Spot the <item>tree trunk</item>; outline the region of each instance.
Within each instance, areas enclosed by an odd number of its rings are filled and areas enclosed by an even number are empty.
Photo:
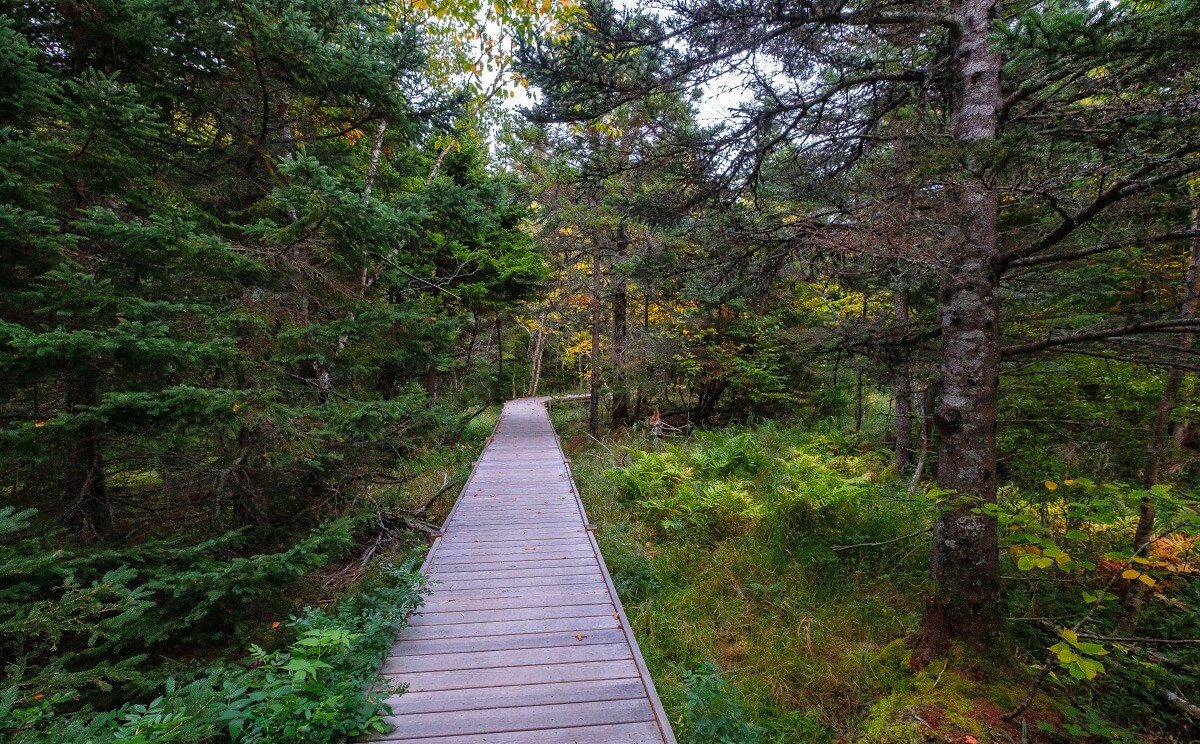
[[[627,319],[628,297],[627,281],[617,272],[612,272],[612,334],[614,367],[613,384],[613,395],[611,415],[611,425],[614,429],[627,425],[630,421],[629,394],[626,377],[625,361],[628,335]],[[616,240],[616,255],[618,262],[627,255],[629,241],[624,224],[618,226]]]
[[[918,488],[924,473],[933,433],[933,421],[938,395],[936,383],[928,383],[921,394],[920,431],[920,442],[918,454],[911,479],[908,488],[908,493],[915,493]]]
[[[67,458],[66,467],[67,476],[65,517],[75,530],[83,531],[89,524],[99,538],[111,534],[113,526],[112,510],[107,491],[99,430],[93,423],[82,426],[77,434]],[[68,383],[67,404],[69,410],[76,411],[82,407],[95,405],[100,401],[94,374],[87,371]]]
[[[1184,369],[1172,367],[1167,371],[1163,389],[1150,430],[1141,482],[1142,487],[1148,490],[1160,482],[1162,458],[1170,433],[1170,423],[1184,377]],[[1184,298],[1180,313],[1181,319],[1188,320],[1196,317],[1200,298],[1200,238],[1193,238],[1185,276]],[[1121,614],[1114,628],[1114,635],[1132,636],[1136,629],[1145,595],[1145,584],[1134,580],[1129,586],[1124,598]],[[1133,540],[1135,555],[1145,556],[1153,539],[1156,509],[1153,499],[1146,493],[1139,503],[1139,517]],[[1178,354],[1183,357],[1190,351],[1195,339],[1194,333],[1184,332],[1178,336]],[[1192,210],[1192,230],[1200,229],[1200,205]]]
[[[497,367],[496,390],[498,395],[503,395],[504,358],[503,339],[503,330],[502,313],[497,310],[495,321],[495,330],[497,345]]]
[[[917,669],[945,651],[953,640],[986,649],[1000,636],[1002,624],[997,525],[994,518],[974,512],[976,507],[996,501],[995,437],[999,367],[999,322],[997,231],[997,193],[979,177],[968,175],[947,187],[950,224],[956,227],[948,237],[947,270],[942,280],[940,317],[943,343],[941,367],[942,396],[935,417],[940,438],[937,486],[952,493],[933,527],[930,574],[934,587],[925,607],[910,663]],[[994,139],[997,129],[1001,59],[987,44],[995,14],[995,0],[955,0],[950,7],[958,22],[954,53],[956,87],[951,118],[953,138],[963,145]]]
[[[854,423],[854,430],[856,433],[861,431],[864,411],[863,402],[863,372],[861,367],[855,370]],[[863,291],[861,317],[865,320],[867,315],[868,297],[866,287]]]
[[[463,374],[464,378],[469,376],[473,360],[473,355],[478,335],[479,327],[479,318],[476,313],[472,313],[472,327],[464,362]]]
[[[905,472],[911,467],[913,460],[913,451],[912,432],[913,426],[912,403],[912,385],[908,364],[904,363],[897,371],[894,385],[895,407],[895,436],[894,440],[895,460],[897,471],[901,473]],[[897,285],[893,292],[893,307],[896,321],[903,326],[907,324],[909,317],[908,297],[907,288]]]
[[[531,357],[530,376],[528,396],[536,396],[539,384],[546,339],[546,333],[543,327],[545,319],[544,315],[537,320],[537,328],[530,333],[530,353]]]
[[[599,432],[600,412],[599,404],[600,388],[600,345],[601,301],[600,297],[601,285],[601,263],[598,243],[594,250],[592,268],[591,317],[590,381],[589,388],[589,432],[594,436],[598,436]]]
[[[364,194],[369,196],[372,192],[374,183],[377,173],[383,146],[384,139],[387,127],[387,120],[381,120],[378,124],[370,156],[364,187]]]

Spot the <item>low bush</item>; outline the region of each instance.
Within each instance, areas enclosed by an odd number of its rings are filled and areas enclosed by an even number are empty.
[[[369,690],[382,659],[407,614],[419,603],[422,583],[413,560],[385,569],[327,611],[310,608],[260,634],[274,642],[274,650],[251,645],[245,661],[176,662],[189,642],[231,636],[229,618],[235,607],[274,595],[352,545],[352,518],[329,523],[284,552],[245,556],[229,555],[240,538],[236,533],[195,546],[161,544],[135,552],[42,550],[42,537],[24,537],[32,514],[0,508],[0,531],[14,540],[0,549],[0,637],[6,659],[0,690],[0,733],[17,744],[181,742],[332,742],[343,736],[383,729],[384,700]]]

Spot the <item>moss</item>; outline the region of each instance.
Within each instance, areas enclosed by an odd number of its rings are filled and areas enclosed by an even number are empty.
[[[980,657],[963,646],[954,646],[946,657],[935,661],[924,670],[914,673],[909,670],[910,651],[905,641],[896,641],[884,648],[874,658],[878,678],[891,684],[891,691],[871,708],[861,727],[861,741],[876,744],[905,744],[930,741],[965,741],[969,735],[982,744],[990,741],[1010,741],[1015,731],[1003,718],[1001,711],[1011,709],[1026,694],[1019,669],[1007,658]]]

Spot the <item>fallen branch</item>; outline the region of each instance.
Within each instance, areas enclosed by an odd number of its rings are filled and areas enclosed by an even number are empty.
[[[439,490],[425,500],[415,509],[410,513],[419,517],[424,515],[428,510],[436,501],[440,497],[451,490],[460,483],[458,480],[450,480],[448,474],[444,476],[443,484]]]
[[[932,527],[928,527],[917,531],[884,541],[833,546],[833,550],[837,551],[846,550],[854,548],[883,546],[915,537],[932,531]]]
[[[448,445],[455,445],[459,442],[467,427],[471,422],[489,408],[493,405],[489,402],[486,402],[470,414],[464,417],[460,420],[459,425],[454,434],[444,442]]]
[[[1157,639],[1122,639],[1102,636],[1078,630],[1077,635],[1083,638],[1108,642],[1121,647],[1132,653],[1139,654],[1153,662],[1170,669],[1183,672],[1190,671],[1185,665],[1172,658],[1151,649],[1146,648],[1133,641],[1140,641],[1151,642]],[[1057,634],[1060,627],[1048,619],[1037,619],[1043,627]],[[1184,643],[1195,643],[1198,641],[1189,641],[1185,640]]]
[[[1196,706],[1172,691],[1160,689],[1159,694],[1162,699],[1170,705],[1178,710],[1195,719],[1200,720],[1200,707]]]

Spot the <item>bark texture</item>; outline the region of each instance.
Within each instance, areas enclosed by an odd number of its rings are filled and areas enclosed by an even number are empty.
[[[589,432],[594,436],[599,435],[600,419],[600,337],[601,315],[601,260],[598,245],[594,251],[592,264],[591,323],[590,379],[589,390]]]
[[[996,501],[995,436],[999,366],[999,325],[997,223],[998,200],[995,191],[981,177],[971,174],[947,187],[950,231],[946,267],[940,294],[943,347],[941,364],[942,394],[935,416],[939,437],[937,484],[952,494],[933,528],[930,573],[935,588],[928,599],[911,659],[914,666],[921,667],[947,649],[952,640],[978,647],[988,647],[1000,633],[1002,616],[999,579],[997,526],[994,519],[974,512],[975,507]],[[951,121],[953,138],[966,146],[995,138],[1001,97],[999,82],[1001,59],[989,46],[988,39],[996,9],[994,0],[958,0],[950,6],[959,26],[955,40],[955,92]]]

